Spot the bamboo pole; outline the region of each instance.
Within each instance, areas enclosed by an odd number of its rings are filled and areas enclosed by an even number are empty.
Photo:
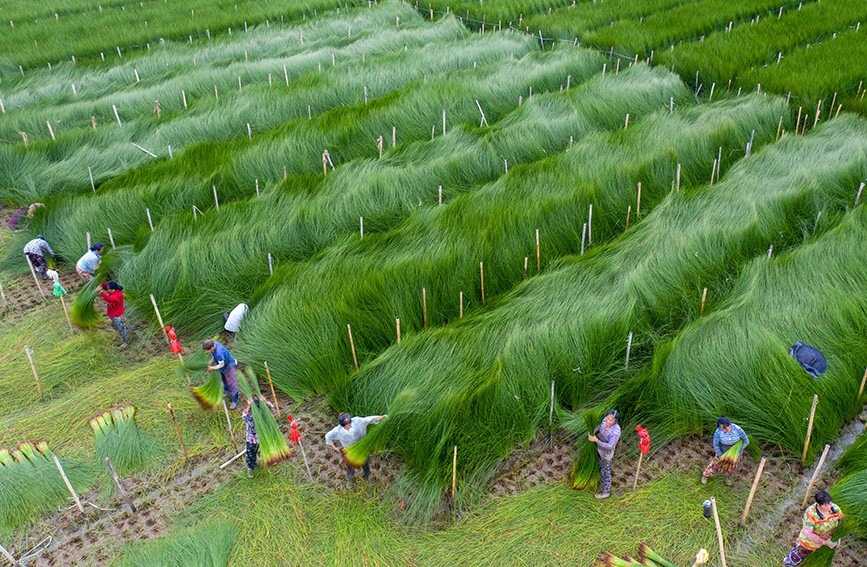
[[[156,317],[162,331],[167,342],[170,344],[170,339],[165,328],[165,325],[159,309],[156,302],[154,295],[150,293],[149,297],[155,312]]]
[[[56,455],[52,454],[52,458],[67,488],[74,500],[77,507],[81,513],[84,513],[84,509],[82,504],[79,498],[67,476],[59,460]]]
[[[149,208],[146,208],[146,214],[149,227],[151,232],[155,231],[154,230],[154,227],[152,219],[152,216]]]
[[[0,544],[0,555],[1,555],[14,566],[18,566],[23,565],[15,559],[8,550],[7,550]]]
[[[711,501],[714,521],[718,541],[720,558],[720,563],[722,567],[727,567],[724,545],[724,541],[721,526],[715,497],[710,497]]]
[[[641,196],[641,182],[638,182],[637,185],[636,211],[636,218],[637,220],[640,216]]]
[[[24,351],[29,363],[37,388],[39,395],[41,401],[44,397],[44,391],[42,383],[37,371],[33,358],[33,350],[30,346],[25,346]]]
[[[37,276],[32,262],[29,257],[25,255],[25,258],[28,264],[30,271],[35,283],[38,290],[43,300],[46,299],[46,295],[41,285]]]
[[[643,453],[639,452],[639,458],[637,463],[635,475],[633,481],[632,490],[636,490],[639,477],[642,463],[643,459]]]
[[[87,250],[90,250],[92,245],[91,236],[90,231],[86,232],[86,242]]]
[[[246,449],[242,451],[235,455],[227,461],[223,463],[219,466],[219,470],[222,470],[241,457],[246,454]]]
[[[464,295],[463,291],[459,291],[459,319],[463,319],[464,313]]]
[[[112,248],[113,249],[117,248],[116,247],[111,228],[107,228],[107,231],[110,244]]]
[[[457,446],[455,445],[453,449],[452,477],[451,490],[452,502],[454,502],[456,494],[457,471]]]
[[[68,309],[63,296],[61,295],[59,298],[69,329],[74,332],[74,328],[71,321]]]
[[[759,464],[753,481],[751,487],[744,509],[740,518],[740,524],[745,526],[751,507],[752,503],[758,487],[766,462],[766,458],[762,457]]]
[[[523,262],[523,270],[522,275],[523,279],[526,279],[528,275],[528,267],[529,257],[525,255]]]
[[[88,171],[89,179],[92,190],[92,192],[96,193],[95,184],[95,183],[91,166],[88,166]]]
[[[830,445],[826,444],[809,482],[802,501],[801,507],[806,506],[810,494],[816,481],[819,477],[823,466],[830,448]]]
[[[0,283],[0,299],[2,299],[3,304],[3,308],[8,307],[8,300],[5,293],[2,283]]]
[[[541,270],[541,260],[540,237],[540,232],[538,228],[535,231],[535,249],[536,269],[538,274]]]
[[[359,222],[360,238],[363,239],[364,237],[364,221],[363,216],[359,218]]]
[[[582,226],[581,246],[580,253],[583,257],[585,250],[586,237],[587,231],[587,223],[585,222]]]
[[[298,443],[301,450],[302,456],[305,466],[306,471],[309,479],[312,483],[313,479],[313,476],[308,463],[305,450],[303,446],[303,440],[299,439]]]
[[[480,282],[481,300],[482,304],[485,304],[485,295],[484,272],[484,263],[480,261]]]
[[[400,345],[401,339],[401,329],[400,318],[396,318],[395,321],[396,339],[396,343]]]
[[[865,385],[867,385],[867,368],[865,368],[864,375],[863,375],[859,390],[858,397],[857,399],[860,400],[862,397],[865,389]]]
[[[706,286],[703,290],[700,305],[700,316],[702,316],[704,311],[705,306],[707,297],[708,289]]]
[[[423,328],[428,328],[428,318],[427,299],[427,295],[426,288],[423,287],[421,291],[422,314]]]
[[[347,327],[348,337],[351,349],[353,363],[355,370],[358,370],[359,368],[356,349],[351,329],[351,325],[347,322]]]
[[[592,215],[593,209],[592,204],[589,204],[588,209],[587,235],[587,245],[588,247],[592,245]]]
[[[630,204],[629,206],[628,204],[626,217],[625,230],[629,229],[630,224],[632,208]]]
[[[264,365],[266,376],[268,380],[274,406],[276,411],[279,416],[280,413],[280,409],[277,397],[275,391],[272,378],[271,372],[267,361],[265,361]]]
[[[224,398],[222,401],[222,405],[227,424],[227,429],[229,436],[230,441],[234,449],[237,450],[237,444],[234,433],[229,413],[228,407]]]
[[[187,449],[184,442],[183,437],[182,431],[179,423],[177,420],[174,410],[171,403],[167,403],[167,410],[173,423],[178,439],[179,444],[181,448],[184,461],[187,462],[188,456]]]
[[[131,498],[122,485],[118,475],[109,457],[106,456],[104,460],[105,465],[118,491],[120,497],[129,508],[130,513],[136,513],[136,508]]]
[[[555,382],[553,379],[551,382],[550,394],[549,417],[549,428],[553,428],[553,418],[555,398]]]
[[[627,344],[626,356],[625,361],[625,369],[628,371],[631,352],[633,341],[633,331],[630,331],[628,335]]]
[[[818,395],[814,394],[811,408],[809,416],[807,430],[802,455],[802,463],[806,463],[814,422],[815,413],[819,399]]]

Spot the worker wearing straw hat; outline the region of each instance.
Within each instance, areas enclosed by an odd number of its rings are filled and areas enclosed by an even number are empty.
[[[325,436],[325,444],[343,455],[349,482],[354,480],[355,468],[346,458],[345,450],[366,436],[368,425],[382,422],[387,416],[352,417],[349,413],[341,413],[338,417],[338,425],[328,432]],[[370,473],[369,461],[365,460],[363,467],[363,476],[365,480],[369,479]],[[335,446],[335,441],[340,443],[340,447]]]
[[[208,372],[219,371],[221,374],[224,392],[229,398],[231,403],[230,408],[234,410],[237,406],[240,396],[237,379],[237,362],[230,352],[224,345],[217,341],[211,340],[207,340],[202,343],[202,349],[212,354],[213,364],[207,367]]]
[[[703,471],[701,480],[702,484],[706,484],[709,478],[721,471],[721,457],[739,441],[743,441],[738,457],[749,444],[749,438],[741,427],[733,423],[727,417],[719,417],[717,421],[717,428],[714,433],[712,442],[715,455]]]
[[[844,517],[842,511],[833,503],[830,495],[825,490],[820,490],[815,495],[815,503],[808,507],[803,516],[802,527],[796,542],[783,561],[783,567],[796,567],[802,565],[810,554],[824,546],[831,548],[835,548],[839,542],[833,542],[831,538],[839,523]]]
[[[76,264],[76,273],[87,282],[92,279],[100,263],[101,259],[102,251],[105,246],[101,243],[94,243],[85,254],[80,257]]]
[[[55,254],[51,247],[43,235],[39,234],[33,239],[27,242],[23,249],[23,254],[28,258],[36,273],[43,279],[48,279],[47,270],[47,266],[46,255],[54,256]]]
[[[600,492],[596,494],[596,499],[604,499],[610,497],[611,485],[612,463],[616,446],[621,436],[621,431],[618,421],[618,411],[613,409],[607,412],[599,426],[588,438],[590,442],[596,444],[599,458],[600,476]]]

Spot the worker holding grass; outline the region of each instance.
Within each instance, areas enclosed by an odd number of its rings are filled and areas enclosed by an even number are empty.
[[[37,237],[27,242],[23,249],[23,253],[30,262],[36,274],[43,279],[48,279],[47,270],[48,267],[46,258],[48,255],[55,256],[54,252],[49,244],[43,235],[39,234]]]
[[[210,340],[205,340],[202,345],[202,349],[212,354],[213,364],[207,366],[207,371],[219,371],[221,374],[224,392],[231,402],[230,409],[236,409],[239,399],[239,391],[237,379],[237,362],[228,349],[218,341]]]
[[[719,417],[717,421],[717,428],[714,433],[712,442],[715,455],[703,471],[701,480],[702,484],[706,484],[709,478],[720,472],[727,474],[733,471],[743,451],[749,444],[749,439],[743,429],[725,417]]]
[[[253,472],[257,466],[257,460],[260,447],[253,416],[252,407],[254,403],[258,405],[264,402],[269,408],[273,408],[272,404],[258,395],[255,395],[248,399],[245,407],[242,413],[242,418],[245,428],[245,438],[246,442],[245,457],[248,478],[253,478]]]
[[[338,417],[338,425],[328,432],[325,436],[325,442],[327,446],[340,452],[343,458],[347,473],[348,480],[353,481],[356,467],[347,459],[346,450],[365,436],[369,425],[381,422],[388,416],[352,417],[349,413],[341,413]],[[368,481],[370,474],[369,460],[365,459],[362,465],[364,479]],[[340,442],[340,447],[336,446],[334,442]]]
[[[76,273],[86,281],[89,281],[93,278],[96,271],[99,266],[104,245],[101,243],[94,243],[85,254],[80,257],[76,264]]]
[[[618,421],[618,412],[612,409],[607,412],[599,426],[592,434],[588,435],[588,440],[597,445],[597,452],[599,457],[600,479],[600,491],[595,495],[597,499],[604,499],[610,496],[611,487],[612,465],[615,449],[621,435],[621,431]]]
[[[121,348],[127,348],[129,339],[125,318],[125,305],[123,289],[119,284],[114,281],[108,281],[101,284],[102,290],[100,296],[106,304],[106,314],[111,322],[112,327],[116,330],[122,341]]]
[[[839,542],[832,541],[832,535],[844,517],[842,511],[833,503],[830,495],[824,490],[820,490],[814,495],[815,503],[808,507],[803,516],[802,523],[802,528],[795,544],[783,561],[783,567],[796,567],[802,565],[810,554],[824,546],[831,548],[835,548]]]

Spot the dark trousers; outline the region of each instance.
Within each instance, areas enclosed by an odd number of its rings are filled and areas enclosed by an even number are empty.
[[[113,328],[117,331],[121,339],[123,344],[128,344],[129,339],[127,326],[124,317],[120,316],[121,317],[114,317],[110,318],[111,323]]]
[[[802,547],[796,543],[784,559],[783,564],[784,567],[796,567],[802,565],[808,556],[814,552]]]
[[[612,460],[605,460],[600,457],[599,461],[600,475],[600,494],[609,494],[611,490],[612,478]]]
[[[48,277],[46,272],[47,268],[47,264],[45,258],[41,255],[30,253],[25,254],[29,259],[37,275],[44,279]]]
[[[228,396],[232,404],[237,404],[239,400],[239,392],[237,380],[237,367],[232,367],[224,368],[221,373],[222,381],[225,395]]]
[[[369,461],[365,461],[362,468],[363,472],[363,478],[368,481],[370,474],[370,466]],[[353,480],[355,475],[355,468],[346,462],[347,476],[349,480]]]
[[[247,468],[252,471],[256,468],[257,464],[257,458],[259,450],[259,444],[247,442],[246,445],[245,459]]]

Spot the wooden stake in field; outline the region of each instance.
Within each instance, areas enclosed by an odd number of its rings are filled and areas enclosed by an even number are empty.
[[[227,428],[229,436],[230,441],[234,449],[237,450],[237,443],[234,434],[234,432],[229,413],[228,407],[226,403],[225,399],[222,399],[222,405],[224,410],[224,414],[227,422]]]
[[[536,269],[538,274],[541,270],[541,260],[540,237],[540,232],[538,228],[535,231],[535,249]]]
[[[212,185],[212,189],[215,205],[216,210],[220,211],[219,210],[220,205],[219,204],[219,200],[217,191],[215,185]]]
[[[32,276],[42,299],[46,299],[46,295],[43,289],[37,276],[34,268],[32,262],[28,256],[24,256],[27,262]]]
[[[459,319],[463,319],[464,313],[464,295],[463,291],[459,291]],[[865,375],[867,375],[867,372],[865,372]]]
[[[628,370],[631,352],[633,341],[633,333],[631,330],[628,335],[625,362],[625,370]]]
[[[857,399],[860,400],[863,396],[865,388],[865,385],[867,385],[867,368],[865,368],[864,375],[863,375],[859,390],[858,397]]]
[[[156,317],[168,345],[171,347],[171,338],[170,338],[159,309],[156,302],[154,295],[150,293],[149,297],[155,312]],[[176,352],[177,356],[181,364],[183,364],[183,357],[181,352]]]
[[[422,314],[423,328],[428,328],[428,320],[427,299],[427,295],[426,288],[423,287],[421,291],[421,298]]]
[[[400,318],[396,318],[395,321],[396,339],[396,343],[400,345],[401,339],[401,329]]]
[[[120,497],[128,507],[130,513],[136,513],[136,508],[131,498],[124,488],[114,467],[109,457],[105,457],[104,462],[107,469],[118,491]]]
[[[638,458],[635,474],[633,481],[632,490],[636,490],[639,477],[644,453],[639,451],[639,460]]]
[[[63,480],[79,511],[83,514],[84,510],[83,506],[79,498],[67,476],[59,460],[56,455],[52,455],[53,460]]]
[[[549,428],[553,428],[553,418],[555,399],[555,381],[553,380],[551,381],[550,394],[549,417]]]
[[[482,304],[485,304],[485,292],[484,269],[484,263],[480,261],[480,288],[481,300]]]
[[[682,164],[678,162],[676,165],[675,180],[675,191],[680,191],[681,182]]]
[[[29,363],[36,385],[40,400],[44,400],[44,392],[42,382],[39,376],[34,362],[33,355],[33,350],[30,346],[25,346],[24,351]]]
[[[351,329],[351,325],[347,322],[347,330],[350,347],[353,361],[354,369],[358,371],[359,367],[356,349]]]
[[[759,464],[753,481],[751,487],[744,509],[740,518],[740,524],[745,526],[751,507],[758,486],[766,463],[766,458],[762,457]]]
[[[588,211],[587,234],[587,243],[588,247],[592,245],[592,219],[593,207],[591,203],[588,207]]]
[[[182,88],[181,93],[183,107],[184,109],[188,109],[188,105],[187,98],[185,92]]]
[[[627,210],[625,226],[625,230],[627,230],[628,229],[630,225],[631,215],[632,210],[631,205],[628,205]]]
[[[708,289],[706,286],[703,290],[700,305],[700,311],[699,315],[702,316],[704,311],[705,306],[707,297]]]
[[[269,252],[267,256],[268,267],[269,271],[269,275],[273,276],[273,257],[271,253]]]
[[[51,121],[46,120],[46,124],[51,138],[53,141],[56,140],[56,137],[52,126],[50,122]]]
[[[442,185],[438,185],[438,205],[442,205],[443,199],[443,190]]]
[[[641,194],[642,189],[641,184],[641,182],[638,182],[637,185],[636,209],[636,218],[637,220],[640,216]]]
[[[264,364],[265,373],[268,380],[270,390],[275,410],[278,415],[280,414],[280,410],[278,401],[273,384],[272,376],[270,370],[267,360]]]
[[[146,214],[149,227],[151,232],[155,231],[154,230],[154,227],[150,210],[149,208],[146,208]]]
[[[176,417],[173,407],[171,403],[167,403],[167,410],[169,414],[176,432],[178,438],[178,442],[182,452],[184,462],[186,462],[188,458],[187,450],[185,445],[181,428],[179,423]]]
[[[364,237],[364,221],[363,217],[359,217],[359,222],[360,238],[363,239]]]
[[[809,416],[807,430],[802,455],[802,463],[806,463],[814,422],[815,413],[819,399],[818,395],[814,394],[811,408]]]
[[[452,502],[454,503],[456,492],[457,472],[456,474],[457,466],[457,446],[455,445],[453,449],[453,458],[452,475],[451,492]]]
[[[24,565],[18,561],[13,557],[9,551],[5,549],[1,544],[0,547],[0,555],[1,555],[14,566]]]
[[[116,105],[113,104],[112,107],[113,113],[115,117],[117,123],[120,128],[122,125],[121,119],[120,119],[118,110]]]
[[[91,239],[91,235],[89,231],[87,232],[86,233],[86,242],[87,250],[90,250],[92,243]]]
[[[798,111],[795,128],[794,131],[796,135],[799,133],[799,129],[801,120],[801,116],[803,109],[803,107],[799,106]]]
[[[715,527],[717,535],[720,558],[720,565],[723,567],[727,567],[726,557],[725,556],[724,541],[715,496],[710,498],[711,503]]]
[[[580,253],[583,257],[585,250],[585,246],[587,230],[587,223],[585,222],[582,226],[581,246]],[[628,222],[628,216],[627,218],[627,224]]]
[[[823,466],[830,448],[830,444],[826,444],[823,449],[821,456],[816,466],[806,489],[801,505],[802,507],[806,506],[808,500],[816,481],[819,477]]]

